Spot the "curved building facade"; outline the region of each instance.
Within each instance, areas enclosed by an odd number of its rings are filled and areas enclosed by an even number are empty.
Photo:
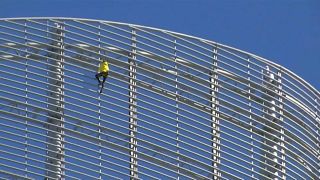
[[[0,20],[0,178],[9,179],[320,179],[319,119],[320,93],[305,81],[282,66],[250,53],[208,40],[164,30],[129,24],[96,20],[68,18],[14,18]],[[107,60],[110,65],[110,72],[103,93],[99,94],[95,74],[101,60]]]

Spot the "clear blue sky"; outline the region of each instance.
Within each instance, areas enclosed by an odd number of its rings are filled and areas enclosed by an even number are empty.
[[[314,0],[206,0],[0,0],[0,18],[11,17],[20,17],[43,16],[88,18],[130,23],[170,30],[211,40],[244,50],[266,58],[284,66],[312,84],[316,89],[320,90],[320,0]]]

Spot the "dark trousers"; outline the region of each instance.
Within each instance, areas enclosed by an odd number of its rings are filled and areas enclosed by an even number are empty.
[[[104,86],[104,84],[108,76],[108,72],[99,72],[101,73],[97,73],[95,76],[99,83],[99,86],[101,84],[102,85],[100,93],[101,93]],[[100,79],[101,75],[103,78],[102,83],[101,83]]]

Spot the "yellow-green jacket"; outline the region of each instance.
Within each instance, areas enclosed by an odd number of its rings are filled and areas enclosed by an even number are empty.
[[[109,71],[109,67],[108,62],[104,61],[105,62],[101,62],[98,70],[98,73],[103,72],[108,72]]]

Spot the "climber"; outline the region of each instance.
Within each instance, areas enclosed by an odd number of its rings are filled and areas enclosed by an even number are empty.
[[[95,76],[98,81],[99,85],[98,83],[99,87],[101,84],[101,88],[100,93],[102,93],[102,90],[104,86],[104,84],[108,76],[109,70],[109,66],[107,61],[106,60],[102,60],[102,62],[101,62],[99,67],[98,70],[97,74]],[[103,81],[101,83],[100,79],[101,75],[103,77]]]

